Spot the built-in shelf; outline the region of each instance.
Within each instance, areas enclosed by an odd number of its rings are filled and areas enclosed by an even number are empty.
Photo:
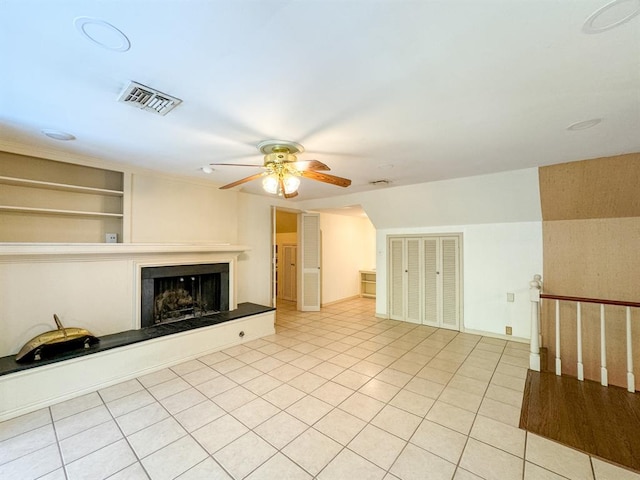
[[[0,221],[3,227],[0,231],[0,242],[52,242],[91,243],[105,242],[108,234],[110,239],[114,233],[118,241],[126,241],[123,235],[126,198],[125,179],[123,172],[0,151]]]
[[[376,272],[371,270],[367,271],[360,271],[360,296],[367,298],[376,298]]]
[[[122,197],[124,192],[120,190],[113,190],[89,187],[78,185],[66,184],[34,180],[22,178],[12,177],[0,176],[0,184],[31,187],[34,188],[41,188],[51,190],[55,190],[82,193]]]
[[[105,217],[122,218],[124,214],[120,213],[93,212],[89,211],[66,210],[60,209],[36,208],[28,207],[14,206],[0,205],[0,211],[27,213],[39,214],[54,215],[85,216],[83,217]]]

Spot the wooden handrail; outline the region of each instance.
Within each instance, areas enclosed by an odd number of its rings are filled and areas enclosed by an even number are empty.
[[[640,303],[636,302],[631,302],[612,300],[598,299],[578,297],[564,296],[545,294],[540,293],[540,298],[550,299],[564,301],[571,301],[585,303],[594,303],[598,304],[611,305],[640,308]]]
[[[577,368],[577,376],[578,380],[584,380],[584,373],[582,359],[582,326],[581,303],[600,304],[600,350],[601,384],[606,387],[608,383],[606,348],[606,328],[605,305],[622,306],[626,311],[626,326],[627,388],[629,392],[635,393],[635,376],[633,370],[633,352],[632,329],[631,308],[640,308],[640,303],[623,301],[546,294],[542,293],[542,283],[540,275],[534,275],[534,279],[530,283],[530,297],[532,305],[530,356],[530,370],[540,371],[540,359],[539,350],[542,343],[540,332],[540,299],[555,300],[555,337],[556,375],[562,375],[562,365],[560,355],[560,301],[576,302]]]

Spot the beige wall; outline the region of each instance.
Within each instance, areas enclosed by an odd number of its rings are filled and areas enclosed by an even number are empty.
[[[153,243],[190,242],[237,243],[238,234],[237,193],[221,191],[213,185],[194,180],[139,174],[134,174],[132,178],[131,243]]]
[[[540,168],[540,187],[543,218],[544,292],[550,294],[636,302],[640,300],[640,191],[640,153],[589,160]],[[622,386],[626,385],[624,322],[624,309],[617,307],[607,307],[607,358],[610,382]],[[583,306],[583,326],[585,377],[599,380],[600,372],[599,366],[600,354],[599,306]],[[575,376],[576,368],[576,318],[575,305],[561,305],[561,329],[563,370]],[[555,334],[552,322],[555,317],[555,305],[548,300],[543,310],[543,325],[544,345],[549,347],[551,356],[555,355]],[[634,313],[634,333],[637,343],[640,333],[640,311]],[[635,348],[635,367],[640,367],[640,349]]]
[[[320,220],[322,251],[322,289],[321,296],[323,305],[360,295],[359,270],[369,270],[375,267],[375,229],[367,218],[321,213]]]

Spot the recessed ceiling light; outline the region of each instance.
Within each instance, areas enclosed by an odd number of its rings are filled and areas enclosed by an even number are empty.
[[[202,172],[207,174],[211,174],[214,170],[211,166],[205,166],[201,167],[201,169]]]
[[[585,121],[577,122],[568,126],[566,130],[576,131],[588,129],[593,127],[597,125],[602,122],[602,118],[597,118],[588,120]]]
[[[75,140],[77,138],[73,135],[62,131],[50,129],[44,129],[40,131],[50,138],[58,140],[65,141]]]
[[[96,44],[113,51],[124,52],[129,50],[131,45],[129,40],[126,35],[114,26],[107,22],[102,20],[88,17],[78,17],[74,19],[74,24],[79,32],[88,39]]]
[[[583,33],[591,34],[600,33],[623,24],[640,14],[640,0],[615,0],[600,8],[587,18],[582,28]]]

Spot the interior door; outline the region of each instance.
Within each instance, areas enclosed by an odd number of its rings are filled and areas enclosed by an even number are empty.
[[[280,297],[284,300],[295,301],[297,297],[296,295],[297,285],[296,273],[297,265],[297,245],[282,245],[281,261],[279,263],[279,271],[281,276],[280,285]]]
[[[301,274],[298,278],[298,291],[297,300],[298,310],[303,311],[319,311],[321,302],[321,261],[320,238],[320,219],[319,214],[307,213],[300,213],[298,219],[298,233],[299,237],[298,246],[298,253],[300,269]]]

